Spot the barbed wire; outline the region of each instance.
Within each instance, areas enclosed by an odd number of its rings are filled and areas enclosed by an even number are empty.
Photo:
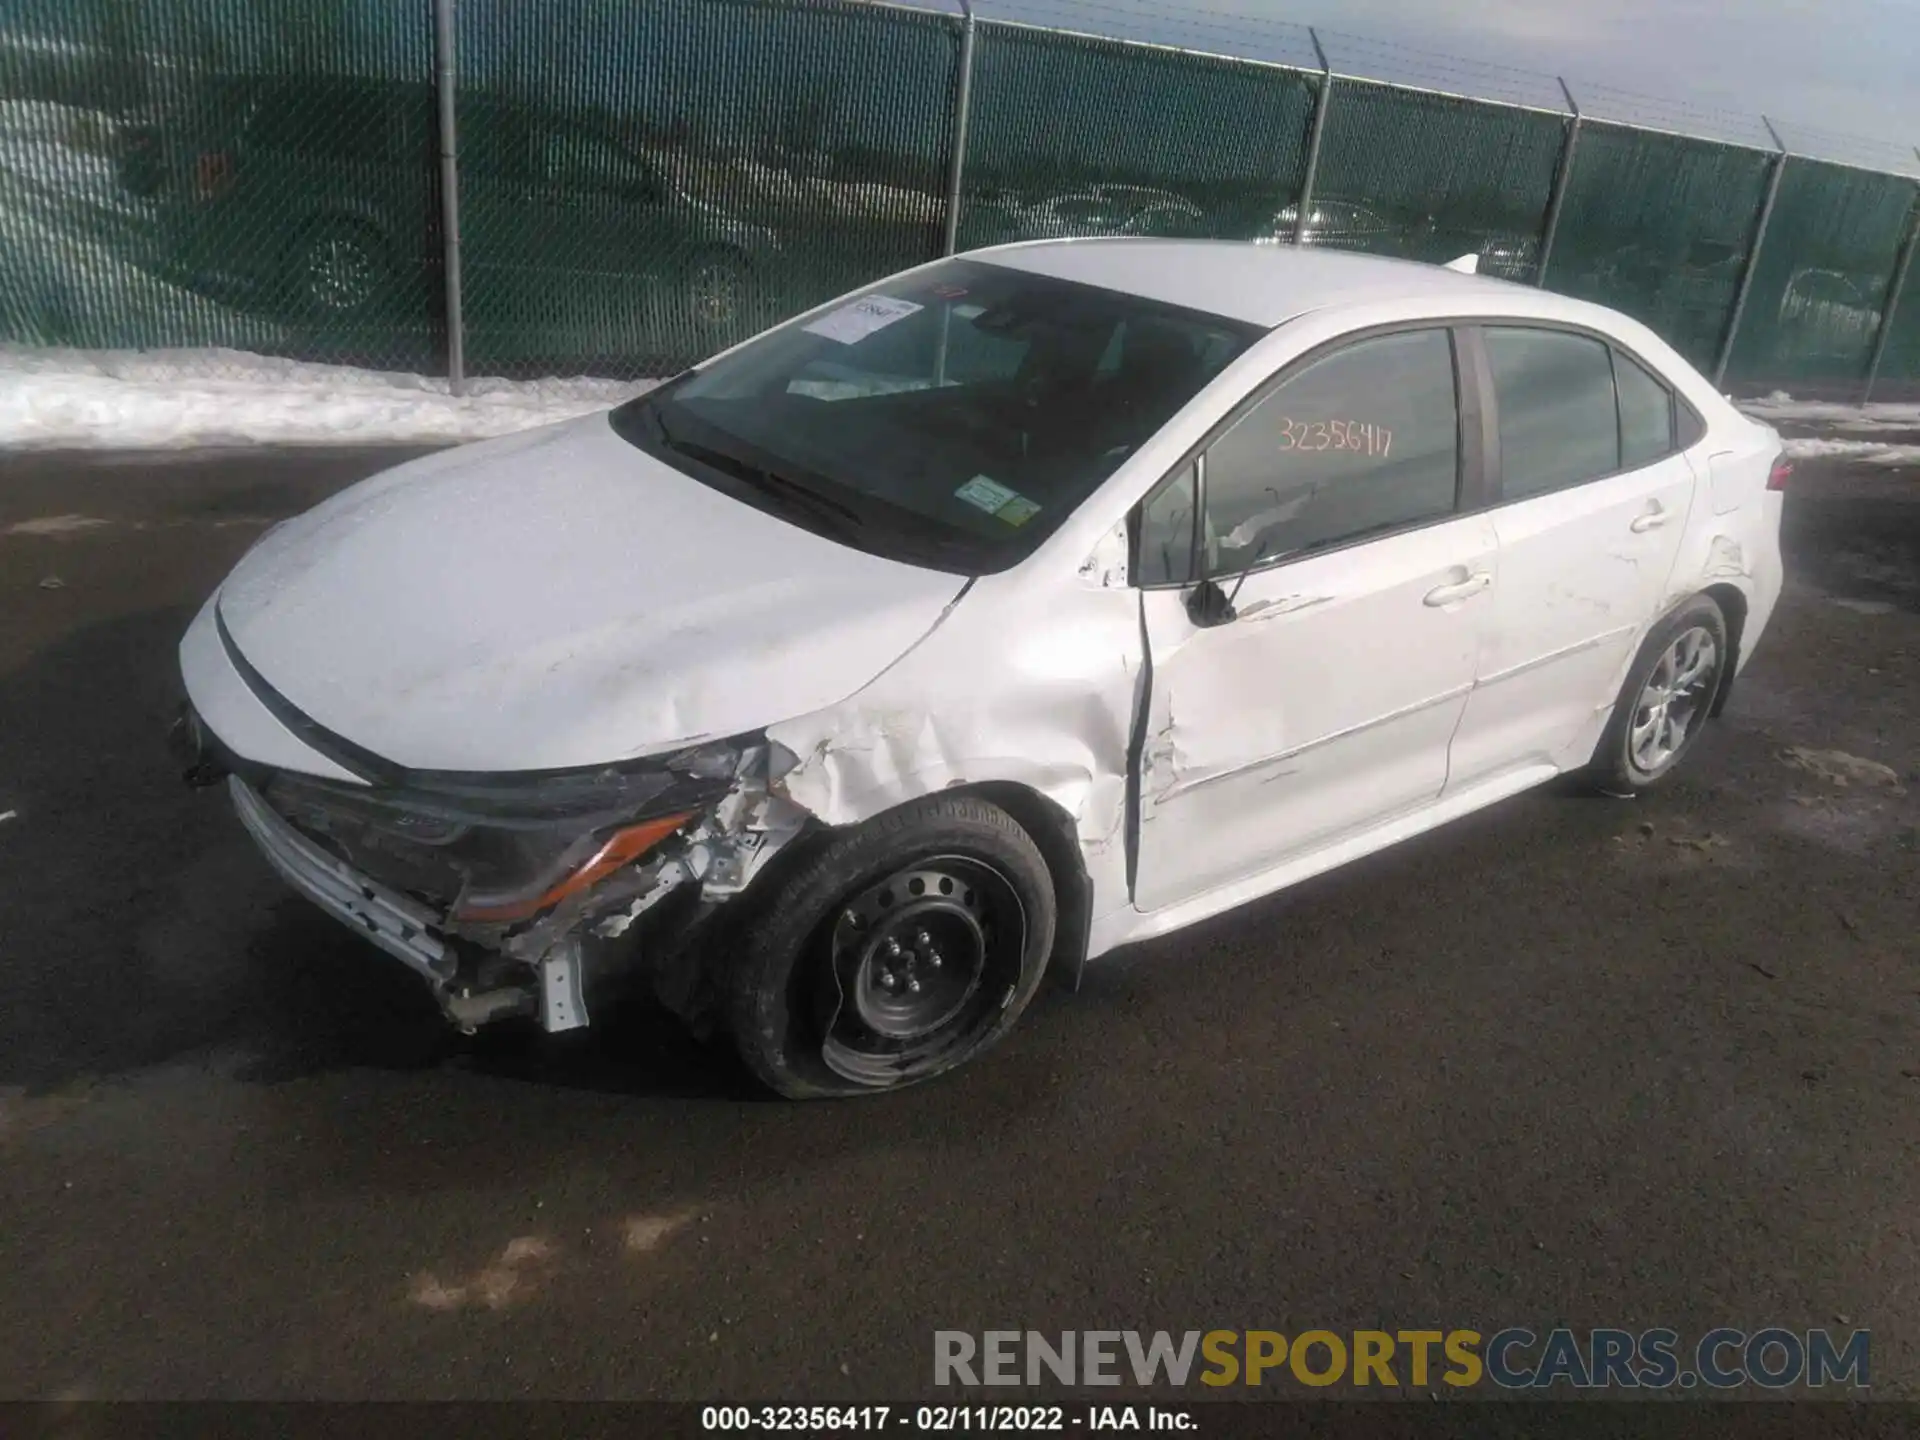
[[[1808,158],[1920,178],[1920,149],[1898,143],[1835,132],[1775,119],[1775,123],[1791,152]]]
[[[1564,99],[1556,78],[1529,70],[1465,57],[1443,55],[1400,44],[1333,30],[1317,31],[1335,70],[1354,74],[1356,78],[1420,84],[1458,93],[1461,89],[1505,92],[1485,97],[1544,109],[1565,110]]]
[[[1210,52],[1315,70],[1318,64],[1306,26],[1190,10],[1170,12],[1151,5],[1137,6],[1104,3],[1100,0],[979,0],[975,8],[981,18],[1026,23],[1044,23],[1066,19],[1062,28],[1086,30],[1114,39],[1129,39],[1203,49]]]
[[[1068,29],[1109,39],[1166,45],[1313,71],[1320,67],[1307,26],[1293,22],[1149,0],[975,0],[979,18]],[[1403,85],[1497,103],[1566,112],[1559,77],[1522,67],[1438,52],[1338,30],[1316,29],[1334,72],[1356,79]],[[1582,114],[1587,118],[1772,152],[1777,147],[1760,114],[1653,94],[1570,75],[1565,79]],[[1802,125],[1773,116],[1790,150],[1806,158],[1920,178],[1920,157],[1902,142]],[[957,13],[960,0],[889,0],[913,8]]]

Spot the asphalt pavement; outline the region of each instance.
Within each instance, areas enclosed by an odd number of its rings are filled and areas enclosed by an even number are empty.
[[[396,454],[221,452],[174,456],[11,455],[0,472],[0,1397],[875,1399],[926,1392],[935,1330],[1675,1327],[1871,1328],[1874,1395],[1920,1399],[1920,472],[1803,464],[1788,506],[1790,589],[1729,710],[1671,790],[1631,803],[1543,789],[1299,888],[1096,965],[1078,995],[1052,989],[982,1066],[915,1091],[856,1103],[789,1105],[762,1098],[726,1055],[641,1012],[569,1037],[454,1038],[406,971],[282,888],[215,793],[185,790],[164,749],[176,643],[198,603],[266,524],[397,458]]]

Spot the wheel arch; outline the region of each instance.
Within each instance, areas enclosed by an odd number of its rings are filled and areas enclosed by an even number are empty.
[[[1093,911],[1093,883],[1086,867],[1075,822],[1065,809],[1033,788],[1011,780],[990,780],[952,787],[947,794],[973,794],[1006,811],[1030,835],[1047,865],[1056,896],[1056,934],[1049,972],[1077,990],[1087,960]]]
[[[810,823],[807,833],[769,860],[767,871],[799,864],[802,856],[841,833],[934,795],[976,797],[1003,809],[1030,836],[1046,864],[1056,900],[1055,944],[1049,962],[1049,974],[1077,990],[1088,958],[1094,905],[1094,883],[1086,864],[1074,818],[1062,805],[1024,782],[1008,779],[989,779],[954,784],[938,789],[916,789],[883,807],[863,811],[843,824]],[[757,890],[767,883],[767,873],[756,877],[752,889]]]
[[[313,237],[331,228],[351,228],[360,231],[379,246],[389,259],[395,259],[395,241],[383,216],[370,207],[345,197],[328,196],[324,203],[313,206],[288,227],[286,245],[289,255],[297,256]]]
[[[1737,585],[1722,581],[1707,585],[1699,593],[1715,601],[1719,606],[1726,620],[1729,651],[1715,696],[1708,710],[1708,718],[1716,718],[1722,713],[1729,698],[1740,659],[1742,639],[1750,606],[1749,598]]]

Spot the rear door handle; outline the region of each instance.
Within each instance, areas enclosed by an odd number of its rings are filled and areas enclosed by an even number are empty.
[[[1671,513],[1657,506],[1655,508],[1635,518],[1630,524],[1630,529],[1635,533],[1645,533],[1665,525],[1671,518]]]
[[[1438,607],[1469,598],[1489,588],[1493,582],[1492,572],[1475,572],[1463,581],[1440,586],[1428,592],[1424,597],[1424,604],[1430,607]]]

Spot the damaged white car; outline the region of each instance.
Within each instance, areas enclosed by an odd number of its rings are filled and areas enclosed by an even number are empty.
[[[602,981],[638,974],[696,1028],[725,1028],[754,1074],[789,1097],[864,1093],[925,1079],[981,1054],[1012,1027],[1050,968],[1068,978],[1112,948],[1195,922],[1573,770],[1621,793],[1660,783],[1689,751],[1761,635],[1780,591],[1781,446],[1643,326],[1603,308],[1448,269],[1351,255],[1210,242],[1099,240],[1018,244],[924,265],[797,318],[610,412],[427,457],[369,479],[266,534],[207,603],[182,643],[189,778],[225,782],[246,828],[291,885],[418,972],[461,1027],[525,1013],[552,1031],[584,1025]]]

